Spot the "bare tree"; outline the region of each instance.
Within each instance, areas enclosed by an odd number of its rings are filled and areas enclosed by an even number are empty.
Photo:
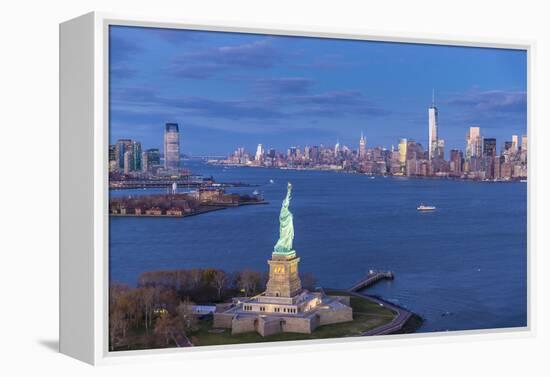
[[[239,283],[239,287],[245,294],[247,297],[251,293],[256,293],[257,289],[260,284],[261,280],[261,274],[258,272],[246,269],[240,274]]]
[[[198,327],[198,321],[195,313],[193,309],[194,305],[187,297],[185,300],[178,305],[175,315],[171,315],[168,311],[164,311],[157,319],[155,323],[154,333],[157,335],[162,337],[166,345],[169,345],[171,339],[174,342],[176,346],[180,346],[178,339],[186,338],[188,332],[196,330]]]
[[[221,299],[222,295],[222,292],[228,282],[229,279],[227,274],[222,270],[215,270],[213,274],[211,283],[217,290],[218,295],[218,299],[222,300]]]
[[[152,316],[154,308],[155,294],[155,288],[149,287],[142,287],[138,289],[138,294],[139,300],[144,316],[144,320],[146,331],[148,331],[152,324]]]
[[[114,347],[121,341],[125,339],[128,326],[128,322],[124,314],[119,308],[110,313],[109,322],[109,328],[110,346],[111,350],[114,350]]]
[[[202,280],[203,271],[200,269],[193,269],[189,271],[189,275],[193,289],[197,289],[200,285]]]
[[[154,333],[157,335],[162,336],[165,342],[165,345],[169,345],[169,344],[171,338],[177,346],[177,341],[174,334],[176,330],[176,322],[174,318],[168,313],[164,313],[156,320],[154,329]]]
[[[183,301],[179,304],[177,310],[177,318],[180,323],[180,329],[185,333],[191,331],[195,331],[198,327],[198,320],[196,314],[193,309],[195,305],[190,301],[188,297]]]

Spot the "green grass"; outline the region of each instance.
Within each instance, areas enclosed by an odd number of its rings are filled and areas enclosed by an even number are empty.
[[[355,296],[351,296],[351,305],[353,309],[353,321],[342,323],[322,326],[317,328],[312,334],[288,333],[281,333],[265,337],[261,336],[255,332],[233,335],[230,329],[226,329],[220,333],[212,333],[208,331],[212,329],[212,320],[203,320],[199,321],[199,330],[189,334],[192,343],[197,346],[213,345],[234,344],[279,341],[300,340],[333,338],[340,337],[359,336],[364,332],[371,329],[385,324],[391,321],[396,315],[394,312],[367,299]],[[350,295],[346,292],[328,292],[329,294],[340,295]]]

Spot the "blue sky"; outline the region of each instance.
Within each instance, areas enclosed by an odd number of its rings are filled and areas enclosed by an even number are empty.
[[[396,145],[401,137],[417,140],[425,146],[428,135],[427,112],[434,88],[439,115],[439,137],[446,140],[446,156],[451,148],[463,149],[468,126],[479,125],[484,137],[496,137],[499,147],[514,134],[526,134],[526,116],[527,60],[526,51],[295,37],[130,27],[110,26],[110,139],[129,138],[141,141],[144,148],[162,148],[164,122],[179,122],[183,153],[194,155],[226,155],[241,145],[253,152],[258,143],[284,151],[290,146],[333,145],[337,139],[356,150],[361,130],[366,135],[368,147]]]

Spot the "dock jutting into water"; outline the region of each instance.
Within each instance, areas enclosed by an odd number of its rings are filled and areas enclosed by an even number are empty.
[[[393,280],[394,276],[393,272],[389,271],[373,271],[371,270],[366,276],[351,287],[347,290],[351,292],[356,292],[368,287],[383,279]]]
[[[390,271],[375,271],[371,270],[366,276],[347,290],[353,295],[366,298],[379,305],[388,308],[396,313],[395,318],[388,324],[370,330],[363,333],[362,336],[386,335],[398,332],[402,330],[412,316],[411,312],[396,305],[394,305],[380,298],[371,296],[363,293],[358,292],[370,286],[383,279],[394,280],[394,273]]]

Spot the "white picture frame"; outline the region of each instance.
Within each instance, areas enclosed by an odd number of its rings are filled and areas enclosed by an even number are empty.
[[[345,349],[351,347],[376,347],[389,344],[469,340],[490,337],[494,339],[531,336],[535,333],[533,304],[534,258],[532,235],[534,212],[532,201],[534,186],[530,180],[528,188],[528,301],[527,324],[526,328],[464,331],[446,333],[395,335],[391,337],[350,338],[253,344],[234,346],[218,346],[138,351],[112,352],[108,350],[108,188],[108,29],[110,25],[144,26],[166,28],[339,38],[365,40],[522,49],[527,52],[528,72],[528,134],[531,139],[536,138],[536,131],[532,124],[533,104],[532,97],[534,41],[501,40],[427,35],[416,33],[405,34],[344,29],[320,29],[306,26],[256,25],[225,22],[216,24],[193,21],[152,18],[93,12],[60,24],[60,352],[91,364],[103,364],[148,359],[168,359],[220,357],[238,354],[277,352],[292,352],[296,350]],[[532,146],[529,150],[529,177],[533,177],[536,162],[530,157],[535,155]]]

